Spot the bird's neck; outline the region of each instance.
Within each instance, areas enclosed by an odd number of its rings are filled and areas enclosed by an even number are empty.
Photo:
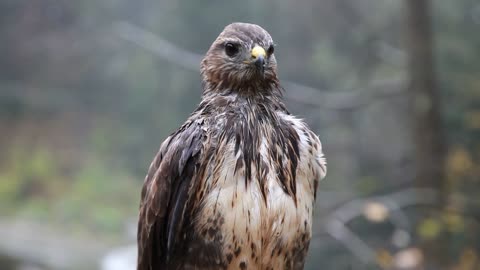
[[[226,85],[220,82],[221,83],[212,82],[208,81],[204,81],[203,88],[203,93],[202,98],[212,97],[217,96],[227,96],[232,95],[241,98],[247,99],[253,102],[258,101],[263,102],[271,100],[273,101],[282,102],[283,96],[283,90],[276,79],[269,81],[265,81],[230,85]]]

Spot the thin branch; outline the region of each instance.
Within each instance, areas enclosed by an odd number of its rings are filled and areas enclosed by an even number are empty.
[[[373,249],[345,225],[355,218],[363,215],[364,208],[368,203],[377,202],[385,206],[391,214],[389,215],[394,225],[403,227],[408,226],[408,221],[405,214],[403,213],[402,208],[414,205],[434,204],[437,200],[437,194],[435,190],[426,188],[409,188],[390,194],[363,199],[355,199],[346,203],[334,211],[331,215],[327,217],[326,230],[328,234],[341,243],[347,248],[360,260],[365,263],[376,263],[376,255]]]
[[[342,206],[336,209],[331,215],[345,223],[347,223],[353,219],[361,215],[366,204],[370,202],[378,202],[383,204],[391,212],[400,210],[408,206],[426,204],[433,204],[436,200],[437,194],[434,189],[424,188],[409,188],[397,192],[385,195],[367,198],[355,199],[346,203]]]
[[[342,243],[343,243],[346,248],[350,250],[353,255],[354,255],[365,264],[371,263],[375,263],[376,259],[376,254],[374,250],[364,241],[360,238],[352,231],[340,220],[335,218],[331,218],[326,225],[326,230],[333,238]]]
[[[292,101],[308,105],[316,106],[327,109],[336,110],[355,110],[366,106],[377,100],[393,97],[400,97],[406,94],[403,79],[389,80],[372,82],[368,88],[368,91],[360,89],[349,91],[331,91],[321,90],[293,82],[287,81],[283,81],[283,84],[287,90],[287,98]]]
[[[137,45],[174,64],[178,65],[186,69],[198,72],[200,67],[200,63],[202,59],[201,55],[182,49],[156,35],[151,32],[124,21],[119,21],[114,26],[114,32],[121,38],[136,44]]]

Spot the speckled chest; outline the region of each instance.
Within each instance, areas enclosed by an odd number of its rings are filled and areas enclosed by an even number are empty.
[[[315,185],[314,158],[306,135],[299,135],[299,162],[296,168],[295,187],[295,196],[288,195],[279,178],[279,174],[270,164],[275,162],[269,154],[269,139],[265,137],[260,139],[258,150],[260,162],[253,162],[251,169],[252,181],[245,181],[245,167],[237,166],[239,155],[235,150],[235,144],[225,144],[222,149],[223,157],[216,162],[211,163],[204,185],[208,190],[202,198],[202,204],[194,223],[195,241],[199,245],[190,248],[191,252],[197,254],[195,267],[199,268],[199,261],[206,262],[205,267],[211,269],[302,269],[311,236]],[[257,173],[260,169],[258,164],[272,167],[262,174]]]
[[[258,186],[253,183],[245,188],[244,181],[236,181],[240,183],[216,188],[214,192],[206,198],[196,229],[206,245],[219,247],[217,262],[225,266],[229,269],[302,269],[311,234],[311,226],[313,199],[313,195],[301,186],[297,189],[299,197],[296,204],[290,196],[286,195],[280,186],[272,180],[266,204],[263,199]],[[304,180],[300,177],[299,182]]]

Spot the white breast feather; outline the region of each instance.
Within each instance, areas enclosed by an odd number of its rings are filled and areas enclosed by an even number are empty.
[[[259,252],[264,252],[265,256],[260,255],[261,262],[252,261],[250,254],[245,252],[234,258],[231,265],[238,266],[238,262],[246,262],[250,269],[260,268],[264,265],[272,266],[276,269],[281,269],[285,263],[281,258],[274,259],[269,255],[279,241],[287,248],[294,245],[295,240],[300,237],[299,233],[306,233],[311,237],[314,196],[314,181],[322,179],[326,174],[326,164],[322,151],[321,143],[313,133],[307,136],[303,132],[306,128],[302,121],[292,116],[282,113],[277,115],[292,124],[299,136],[299,143],[300,157],[297,169],[296,180],[296,190],[297,206],[292,198],[284,192],[278,179],[276,171],[271,166],[266,178],[261,181],[267,181],[267,204],[263,200],[255,165],[252,163],[252,178],[245,187],[245,175],[243,167],[234,174],[235,165],[239,156],[234,154],[234,143],[227,144],[223,152],[225,156],[222,164],[217,183],[204,199],[204,209],[200,219],[204,219],[215,216],[213,211],[220,210],[225,220],[223,231],[231,233],[225,235],[224,243],[232,243],[234,234],[240,246],[247,248],[247,243],[254,243]],[[262,157],[266,163],[270,164],[268,152],[268,138],[264,137],[259,150]],[[310,153],[311,144],[317,144],[317,150]],[[206,182],[213,182],[215,175],[211,174]],[[201,221],[196,223],[200,226],[206,223]],[[266,239],[262,246],[261,238]],[[307,221],[307,226],[303,225]]]

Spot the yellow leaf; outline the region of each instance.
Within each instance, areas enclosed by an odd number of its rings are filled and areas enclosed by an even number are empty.
[[[427,218],[422,221],[419,225],[417,229],[419,235],[424,238],[427,239],[432,239],[436,237],[441,232],[442,228],[442,224],[438,221],[435,219],[431,218]]]
[[[456,147],[456,148],[452,150],[447,159],[447,166],[448,170],[451,174],[456,175],[462,174],[467,172],[473,168],[473,163],[471,157],[471,156],[464,148],[460,147]]]
[[[464,231],[464,230],[465,225],[462,216],[459,215],[454,213],[448,212],[442,216],[442,217],[447,229],[452,232],[460,232]]]
[[[465,116],[464,120],[467,127],[474,129],[480,129],[480,111],[470,111],[465,114]]]
[[[383,268],[390,268],[392,264],[393,257],[388,251],[384,249],[379,249],[381,250],[377,250],[376,255],[376,260],[379,265]]]
[[[469,248],[466,248],[462,253],[460,258],[459,267],[457,268],[464,270],[476,269],[474,267],[479,263],[478,260],[478,256],[473,249]]]

